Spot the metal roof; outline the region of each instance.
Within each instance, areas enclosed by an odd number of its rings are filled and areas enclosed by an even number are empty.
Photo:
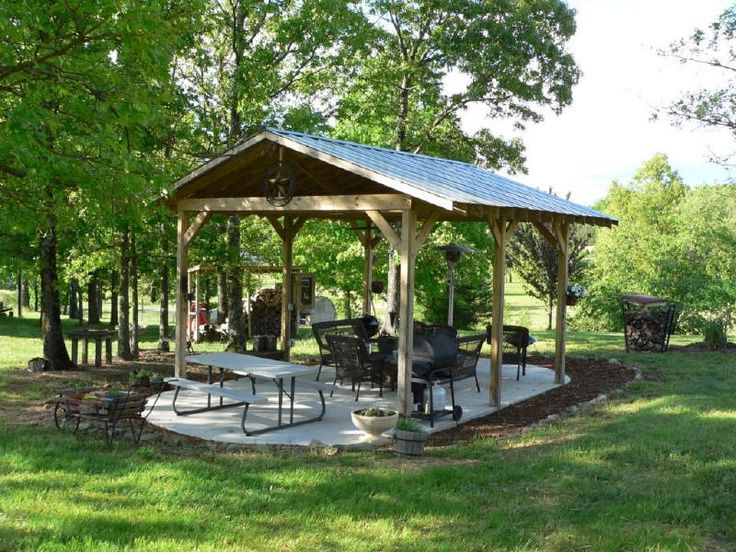
[[[180,198],[186,197],[188,184],[201,178],[220,165],[229,163],[254,146],[264,141],[271,141],[311,157],[372,180],[396,191],[448,210],[473,205],[512,209],[569,216],[609,226],[618,222],[615,218],[587,207],[520,183],[478,166],[468,163],[416,154],[275,128],[266,128],[237,145],[205,163],[176,182],[175,189]]]
[[[452,202],[510,208],[524,209],[608,220],[615,223],[616,219],[588,207],[577,204],[549,193],[538,190],[469,163],[416,154],[275,128],[267,128],[266,131],[392,179],[400,181],[407,186],[423,192],[422,196],[433,195]]]

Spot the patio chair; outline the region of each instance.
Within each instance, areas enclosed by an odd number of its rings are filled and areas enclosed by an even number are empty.
[[[339,379],[342,384],[346,378],[351,381],[353,391],[357,389],[355,401],[359,400],[360,389],[363,382],[368,382],[379,385],[379,396],[382,397],[382,390],[384,382],[384,363],[379,361],[372,362],[365,341],[358,337],[333,334],[327,334],[325,338],[332,353],[336,372],[334,383]]]
[[[503,325],[503,331],[504,341],[502,363],[517,363],[517,382],[520,378],[520,373],[525,376],[527,353],[528,346],[536,342],[535,338],[529,334],[528,328],[522,326],[510,325]],[[489,345],[491,342],[492,326],[488,326],[487,329],[488,338],[487,338]]]
[[[333,356],[329,343],[326,339],[327,335],[333,335],[352,336],[361,338],[365,343],[369,342],[368,336],[364,326],[360,318],[354,318],[352,319],[346,319],[320,322],[312,325],[312,331],[319,348],[320,359],[320,363],[316,379],[319,380],[323,366],[330,366],[334,365]]]

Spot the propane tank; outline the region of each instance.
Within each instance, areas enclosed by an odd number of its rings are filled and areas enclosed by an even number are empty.
[[[446,399],[446,392],[444,388],[436,383],[432,387],[432,411],[441,411],[445,409]],[[426,386],[424,390],[424,404],[428,405],[430,401],[430,391],[429,386]]]

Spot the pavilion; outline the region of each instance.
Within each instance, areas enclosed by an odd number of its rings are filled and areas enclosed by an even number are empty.
[[[503,305],[507,241],[519,222],[530,222],[557,249],[559,266],[555,353],[555,383],[564,383],[569,234],[573,224],[587,224],[611,227],[617,219],[589,208],[521,184],[472,164],[397,151],[268,127],[191,172],[176,182],[169,204],[177,213],[177,307],[175,375],[185,374],[188,250],[193,238],[213,213],[265,216],[283,241],[283,277],[281,345],[287,359],[289,351],[289,312],[291,308],[292,249],[295,237],[307,218],[351,221],[365,250],[363,311],[368,312],[371,289],[371,251],[380,237],[371,234],[373,225],[400,255],[399,351],[397,409],[403,414],[411,413],[411,366],[415,256],[438,221],[487,222],[494,240],[491,359],[489,386],[489,406],[501,405],[501,389]],[[359,230],[358,222],[365,220],[367,229]]]

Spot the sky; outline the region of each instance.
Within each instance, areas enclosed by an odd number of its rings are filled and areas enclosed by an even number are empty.
[[[526,146],[528,174],[508,175],[513,179],[544,191],[550,188],[563,197],[569,192],[571,201],[589,206],[604,197],[612,181],[627,183],[639,167],[657,152],[667,153],[672,165],[689,185],[710,184],[729,180],[727,170],[707,160],[713,153],[726,154],[736,149],[733,138],[726,132],[691,127],[675,128],[666,118],[655,122],[650,121],[653,112],[682,96],[686,91],[718,83],[724,73],[705,67],[696,67],[657,55],[656,51],[689,34],[698,27],[706,28],[732,3],[721,0],[569,0],[568,4],[577,11],[577,32],[569,46],[583,74],[574,91],[573,103],[560,115],[548,114],[542,123],[532,125],[520,135]],[[509,136],[510,128],[484,119],[481,110],[470,110],[463,115],[463,127],[471,133],[484,124]]]

